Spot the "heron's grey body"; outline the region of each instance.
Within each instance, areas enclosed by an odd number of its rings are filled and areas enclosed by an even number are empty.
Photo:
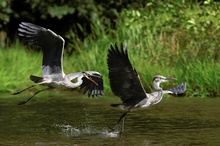
[[[123,103],[121,104],[112,104],[110,105],[114,107],[118,107],[126,112],[122,114],[117,123],[112,130],[114,130],[116,126],[120,123],[121,120],[123,120],[121,132],[123,132],[124,128],[124,119],[127,113],[134,110],[147,108],[158,103],[162,100],[163,96],[163,94],[182,94],[185,92],[186,84],[187,83],[183,83],[177,87],[166,90],[164,90],[160,87],[160,83],[169,81],[170,80],[175,80],[175,78],[170,78],[159,75],[156,75],[153,80],[153,86],[155,90],[155,92],[151,93],[147,93],[143,87],[139,76],[135,69],[132,66],[128,57],[127,49],[128,47],[123,48],[123,46],[121,43],[120,50],[116,44],[114,48],[111,44],[111,46],[108,53],[108,58],[107,60],[109,72],[109,76],[111,88],[113,92],[116,96],[120,97]]]
[[[66,75],[64,73],[62,74],[55,74],[43,76],[43,77],[44,78],[31,75],[30,78],[31,80],[40,85],[44,85],[56,88],[63,88],[61,87],[68,88],[75,88],[81,86],[83,82],[82,78],[88,75],[92,74],[96,74],[100,76],[101,76],[100,73],[99,73],[95,71],[86,71],[84,72],[79,72],[73,73]],[[75,79],[77,79],[77,82],[73,82],[71,81]],[[37,81],[36,79],[37,77]]]
[[[84,88],[84,93],[88,92],[88,96],[92,95],[93,97],[99,95],[103,95],[103,81],[102,76],[99,72],[95,71],[87,71],[72,73],[66,75],[63,70],[63,56],[64,46],[65,42],[63,38],[52,31],[43,27],[35,25],[30,23],[22,22],[19,26],[18,30],[19,32],[19,36],[22,37],[23,41],[28,44],[37,46],[41,48],[43,52],[42,71],[42,77],[35,76],[31,75],[29,79],[37,83],[23,90],[17,92],[12,94],[19,94],[24,91],[36,85],[43,85],[48,86],[47,90],[48,89],[60,87],[69,88],[75,88],[80,86],[80,88]],[[23,104],[30,100],[33,96],[46,89],[37,92],[26,101],[20,103],[18,104]],[[72,82],[75,78],[77,82]]]
[[[143,99],[135,105],[133,107],[124,105],[125,104],[113,104],[111,105],[115,106],[119,105],[117,106],[122,110],[129,110],[131,111],[138,110],[142,109],[141,110],[149,107],[158,103],[162,100],[164,94],[182,94],[185,91],[181,91],[181,93],[179,88],[178,93],[177,92],[177,90],[175,90],[176,92],[169,90],[171,89],[167,90],[163,90],[160,86],[161,79],[159,82],[156,82],[154,79],[153,84],[154,88],[156,91],[157,92],[150,93],[146,93],[146,98]],[[153,78],[163,78],[167,80],[175,80],[175,78],[167,78],[163,76],[158,75]],[[186,85],[187,84],[183,83],[182,84],[177,87],[180,87],[181,85],[181,89],[184,89]]]

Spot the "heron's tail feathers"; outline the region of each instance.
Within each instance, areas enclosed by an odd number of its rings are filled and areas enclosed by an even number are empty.
[[[36,83],[38,83],[43,81],[43,78],[41,77],[36,76],[32,75],[30,75],[30,80],[31,80]]]

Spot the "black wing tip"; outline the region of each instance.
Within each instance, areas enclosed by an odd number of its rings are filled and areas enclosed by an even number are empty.
[[[23,29],[27,29],[32,26],[37,26],[33,24],[28,22],[22,22],[20,23],[19,24],[18,31]]]
[[[26,33],[30,32],[34,33],[32,32],[44,31],[49,30],[43,27],[32,23],[26,22],[21,22],[19,23],[18,32],[25,33],[23,31],[25,30]]]
[[[28,22],[20,22],[19,25],[19,27],[21,27],[25,26],[29,24]]]
[[[41,26],[28,22],[23,22],[25,21],[21,22],[20,21],[19,26],[23,26],[21,27],[25,26],[29,26],[40,27],[41,29]]]
[[[113,44],[110,44],[109,52],[120,52],[127,53],[128,48],[128,44],[126,42],[125,48],[124,46],[122,42],[120,44],[120,50],[119,47],[116,42],[113,46]]]
[[[18,35],[22,37],[27,37],[28,38],[36,35],[37,31],[36,27],[37,28],[41,28],[40,27],[30,23],[26,22],[22,22],[19,24],[18,31]]]
[[[104,91],[102,90],[90,89],[90,91],[88,91],[88,95],[89,99],[90,97],[94,98],[99,96],[103,96],[104,95]],[[84,94],[87,92],[83,91]]]
[[[115,60],[126,62],[126,64],[130,64],[130,62],[128,58],[128,45],[127,45],[124,47],[122,42],[119,47],[115,42],[114,46],[113,44],[111,44],[109,49],[108,50],[107,59],[107,63],[108,65],[114,63],[118,62]]]
[[[102,90],[93,90],[92,92],[88,92],[88,96],[89,98],[92,97],[93,98],[98,97],[102,97],[104,95],[104,91]]]
[[[19,26],[21,26],[26,25],[24,26],[30,25],[34,25],[32,23],[26,22],[22,21],[24,22],[20,22]]]

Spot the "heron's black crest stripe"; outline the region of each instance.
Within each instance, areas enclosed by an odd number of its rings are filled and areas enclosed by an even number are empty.
[[[157,77],[154,77],[152,81],[153,82]]]
[[[109,73],[110,84],[112,91],[116,96],[120,97],[124,104],[128,106],[133,106],[135,105],[145,98],[146,98],[146,95],[138,76],[137,72],[136,71],[132,66],[128,57],[128,49],[127,44],[125,48],[124,48],[122,43],[121,43],[119,48],[116,43],[113,47],[113,45],[111,45],[108,51],[107,61]]]

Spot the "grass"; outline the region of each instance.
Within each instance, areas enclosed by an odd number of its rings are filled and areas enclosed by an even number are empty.
[[[41,75],[41,65],[40,67],[42,55],[33,51],[24,49],[19,43],[18,40],[14,45],[9,48],[0,49],[0,56],[1,60],[0,64],[2,67],[0,74],[1,77],[0,82],[0,91],[3,92],[11,92],[16,90],[17,89],[23,88],[30,84],[31,84],[29,77],[30,74],[36,74]]]
[[[128,53],[133,66],[135,67],[141,77],[143,84],[147,91],[152,91],[151,81],[154,75],[159,74],[170,77],[178,78],[177,82],[167,83],[161,85],[165,88],[171,87],[185,81],[187,82],[187,96],[206,97],[220,97],[220,60],[219,51],[220,25],[218,20],[220,15],[215,14],[211,6],[202,8],[197,5],[185,8],[180,11],[173,11],[165,10],[156,14],[150,10],[124,10],[119,17],[116,30],[105,30],[98,20],[93,24],[94,28],[90,37],[86,38],[83,42],[76,38],[73,32],[69,31],[68,38],[72,40],[67,47],[72,47],[77,48],[71,57],[65,54],[64,59],[64,69],[66,73],[88,70],[96,70],[103,74],[105,90],[106,94],[111,93],[108,77],[108,72],[106,60],[109,45],[122,42],[128,44],[129,48]],[[8,48],[0,50],[1,66],[6,68],[1,71],[0,88],[0,92],[11,92],[25,87],[31,83],[28,78],[29,74],[41,75],[41,64],[42,54],[40,53],[25,49],[18,41],[15,44]],[[181,18],[170,13],[182,13]],[[206,24],[209,17],[212,24]]]

